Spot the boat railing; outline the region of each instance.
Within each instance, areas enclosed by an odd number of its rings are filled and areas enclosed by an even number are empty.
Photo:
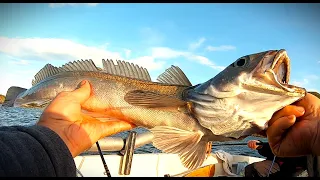
[[[134,152],[135,149],[144,145],[151,143],[153,138],[154,138],[153,134],[151,132],[147,132],[139,134],[138,134],[134,131],[130,131],[128,137],[124,139],[120,137],[106,137],[100,140],[94,145],[85,152],[99,152],[100,155],[105,169],[107,171],[104,173],[108,173],[108,168],[104,160],[103,156],[102,151],[117,152],[122,156],[121,158],[119,172],[120,175],[129,175],[131,170],[132,161]]]

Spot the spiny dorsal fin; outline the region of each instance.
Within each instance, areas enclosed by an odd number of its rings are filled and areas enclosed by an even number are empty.
[[[61,67],[59,69],[63,71],[99,71],[99,68],[97,68],[93,61],[91,59],[87,60],[81,60],[83,59],[67,63]]]
[[[138,65],[131,63],[123,61],[117,60],[117,65],[114,64],[113,60],[109,59],[104,59],[102,60],[104,71],[107,73],[115,75],[133,78],[142,80],[151,81],[151,78],[146,68],[140,67]]]
[[[46,64],[34,77],[34,79],[32,81],[32,86],[33,86],[43,80],[60,72],[59,68],[56,67],[50,64]]]
[[[158,76],[157,81],[162,82],[160,83],[172,84],[188,86],[192,86],[191,82],[189,80],[183,72],[179,67],[173,65],[169,68],[163,73]]]

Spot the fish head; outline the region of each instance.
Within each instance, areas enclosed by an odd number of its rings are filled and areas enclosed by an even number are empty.
[[[213,78],[206,82],[196,86],[187,92],[186,99],[192,102],[192,110],[195,116],[201,125],[211,130],[216,135],[222,135],[234,138],[238,138],[260,132],[268,127],[268,122],[274,113],[284,107],[297,101],[306,95],[306,89],[289,84],[290,74],[290,59],[284,49],[280,50],[271,50],[241,57],[227,67]]]

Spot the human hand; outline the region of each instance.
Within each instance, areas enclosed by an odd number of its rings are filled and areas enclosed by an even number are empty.
[[[251,140],[249,141],[248,142],[248,146],[249,148],[254,150],[258,148],[260,146],[256,144],[260,142],[256,140]]]
[[[122,131],[132,129],[134,125],[123,121],[117,120],[102,122],[81,112],[81,108],[84,103],[92,96],[91,91],[91,84],[87,81],[82,81],[79,88],[73,91],[69,92],[63,92],[59,93],[56,97],[45,109],[42,114],[38,123],[36,124],[47,127],[56,132],[62,139],[65,143],[69,149],[73,157],[75,157],[92,146],[96,142],[103,137],[112,135]]]
[[[320,112],[320,99],[313,95],[307,92],[307,95],[301,100],[297,102],[292,105],[287,106],[281,110],[275,113],[269,122],[269,127],[266,132],[270,146],[274,154],[280,157],[287,157],[302,156],[312,154],[320,155]]]

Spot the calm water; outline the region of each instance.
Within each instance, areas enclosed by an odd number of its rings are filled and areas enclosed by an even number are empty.
[[[27,126],[35,124],[43,111],[36,109],[14,108],[0,107],[0,126],[9,126],[16,125]],[[252,137],[248,137],[240,141],[218,142],[213,142],[213,146],[212,151],[213,152],[220,149],[227,152],[231,154],[244,155],[248,155],[258,157],[262,157],[255,151],[250,149],[244,145],[238,146],[230,145],[222,145],[220,144],[233,143],[245,143],[249,140],[254,139],[265,141],[267,140],[264,138]],[[157,149],[151,144],[147,144],[143,146],[136,149],[134,153],[149,153],[162,152]],[[123,138],[127,138],[128,132],[122,132],[113,136],[119,136]],[[132,129],[138,133],[142,133],[148,130],[141,128]],[[110,154],[108,151],[104,154]],[[220,146],[214,146],[218,144]]]

